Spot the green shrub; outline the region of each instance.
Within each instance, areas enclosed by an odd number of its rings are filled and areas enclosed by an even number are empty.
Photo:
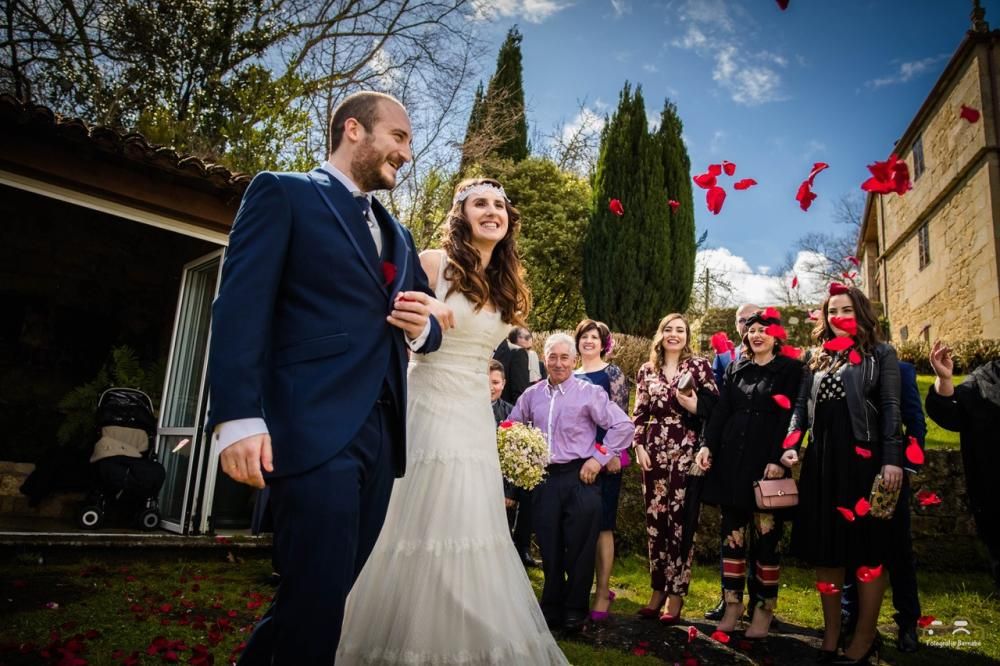
[[[971,339],[958,341],[950,344],[956,373],[966,373],[990,361],[1000,359],[1000,340]],[[919,374],[934,374],[929,362],[930,344],[923,341],[894,342],[899,359],[914,364]]]

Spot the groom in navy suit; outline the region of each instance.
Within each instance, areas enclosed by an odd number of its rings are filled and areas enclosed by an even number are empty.
[[[259,173],[247,190],[231,232],[219,294],[214,304],[209,365],[211,411],[208,427],[214,435],[222,469],[235,480],[258,487],[269,484],[275,526],[274,563],[282,579],[274,601],[254,631],[240,664],[334,664],[346,597],[372,549],[384,521],[393,481],[405,471],[406,351],[429,353],[439,347],[443,328],[451,325],[451,311],[434,299],[410,234],[368,193],[395,186],[397,170],[411,158],[411,127],[405,108],[391,96],[368,92],[351,95],[335,110],[331,122],[331,151],[326,163],[309,173]]]

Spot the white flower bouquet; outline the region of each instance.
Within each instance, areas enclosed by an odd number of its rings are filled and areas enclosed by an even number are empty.
[[[518,487],[529,490],[540,484],[545,476],[545,469],[549,462],[549,448],[544,436],[539,429],[519,422],[503,421],[498,427],[497,442],[500,465],[503,477]]]

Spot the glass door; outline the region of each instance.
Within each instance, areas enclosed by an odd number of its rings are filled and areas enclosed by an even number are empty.
[[[157,437],[157,454],[166,471],[166,480],[160,494],[161,525],[170,532],[187,533],[192,530],[191,517],[196,512],[202,475],[196,473],[211,450],[211,440],[203,432],[207,401],[205,384],[212,305],[217,293],[224,249],[220,249],[184,265],[163,394]]]

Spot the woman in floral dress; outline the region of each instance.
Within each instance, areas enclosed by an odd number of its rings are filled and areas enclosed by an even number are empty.
[[[680,551],[687,474],[699,445],[701,425],[709,400],[699,400],[698,393],[718,394],[710,363],[706,359],[694,356],[689,344],[689,326],[683,315],[674,313],[661,319],[651,347],[650,360],[641,367],[637,375],[637,392],[633,419],[636,427],[634,443],[637,461],[642,466],[652,593],[648,605],[638,611],[640,615],[651,618],[659,616],[662,623],[673,624],[679,620],[690,578],[691,554],[682,555]],[[694,391],[687,395],[677,391],[678,380],[687,373],[692,376]]]

